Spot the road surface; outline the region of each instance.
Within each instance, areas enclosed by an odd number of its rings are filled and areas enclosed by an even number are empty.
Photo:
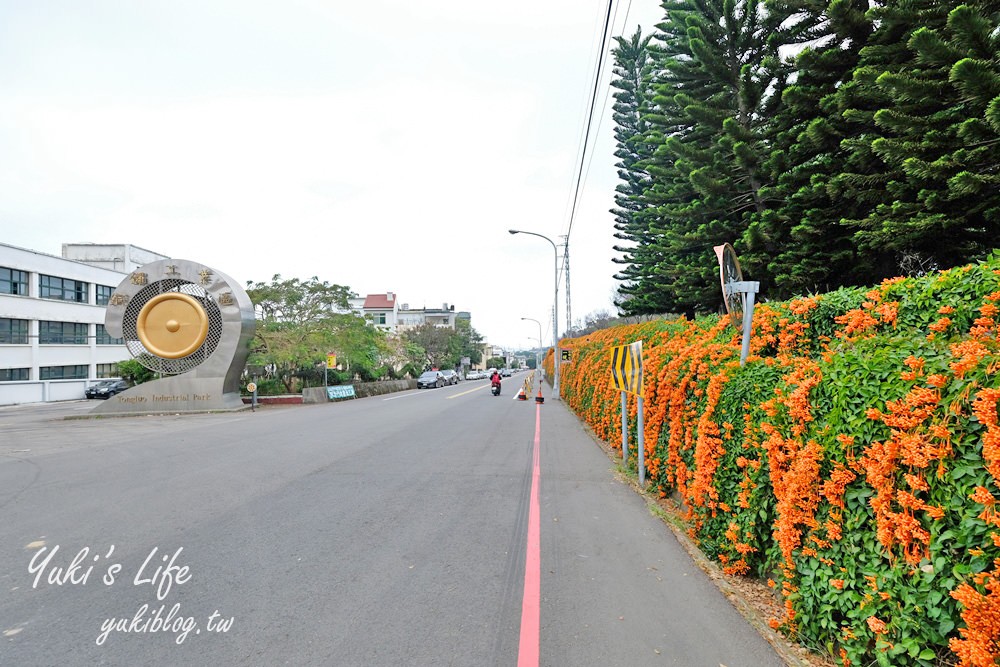
[[[633,491],[615,479],[611,462],[561,403],[511,400],[524,375],[506,379],[501,397],[491,397],[486,380],[317,406],[266,407],[254,413],[64,420],[89,410],[88,402],[0,408],[0,665],[393,665],[480,665],[764,667],[784,664],[759,634],[740,616]]]

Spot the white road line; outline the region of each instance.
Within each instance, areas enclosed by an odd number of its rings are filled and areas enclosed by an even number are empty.
[[[413,393],[409,393],[405,394],[381,399],[384,401],[396,400],[402,398],[410,397],[424,394],[424,392],[418,389]]]

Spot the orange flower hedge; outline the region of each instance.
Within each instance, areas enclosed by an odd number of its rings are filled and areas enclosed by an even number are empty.
[[[784,617],[771,622],[809,646],[826,648],[844,664],[995,666],[1000,663],[1000,422],[998,415],[1000,354],[1000,258],[983,263],[917,278],[895,278],[873,289],[849,289],[785,302],[759,304],[754,315],[750,359],[740,368],[738,335],[725,318],[661,321],[615,327],[562,343],[574,350],[571,363],[562,365],[561,386],[564,399],[609,444],[621,447],[620,397],[610,375],[611,347],[642,339],[644,348],[645,463],[652,490],[677,497],[685,509],[692,538],[730,574],[768,577],[786,601]],[[629,396],[629,438],[634,466],[636,400]]]

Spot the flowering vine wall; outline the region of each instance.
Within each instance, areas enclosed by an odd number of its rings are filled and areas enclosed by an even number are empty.
[[[611,328],[562,343],[574,350],[571,363],[561,366],[563,399],[608,443],[621,447],[620,397],[609,373],[612,346],[643,340],[646,468],[652,491],[678,498],[686,511],[690,535],[728,574],[766,577],[784,599],[784,615],[770,622],[806,645],[830,653],[844,665],[959,665],[982,667],[1000,665],[1000,425],[996,404],[1000,398],[1000,257],[987,262],[921,277],[890,279],[874,289],[851,289],[779,303],[759,303],[754,314],[750,358],[739,367],[739,336],[726,318],[660,321]],[[635,444],[635,399],[628,397],[630,442]]]

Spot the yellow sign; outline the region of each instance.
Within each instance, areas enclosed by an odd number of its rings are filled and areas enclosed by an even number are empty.
[[[561,348],[561,360],[564,362],[571,362],[571,350],[568,348]]]
[[[616,389],[641,396],[643,389],[642,354],[642,340],[625,345],[613,347],[612,368],[612,375]]]
[[[331,353],[327,355],[327,369],[335,369],[337,364],[336,354]]]

